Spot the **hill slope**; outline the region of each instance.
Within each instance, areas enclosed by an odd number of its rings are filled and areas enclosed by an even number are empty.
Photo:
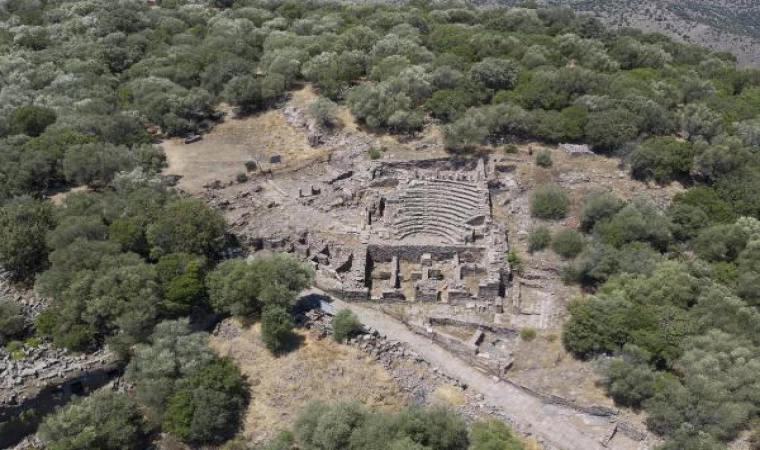
[[[630,0],[547,0],[551,4],[563,4],[572,6],[576,11],[592,13],[609,25],[617,27],[634,27],[649,31],[659,32],[694,43],[707,46],[715,50],[734,53],[743,65],[756,66],[760,65],[760,3],[753,0],[652,0],[643,2]]]

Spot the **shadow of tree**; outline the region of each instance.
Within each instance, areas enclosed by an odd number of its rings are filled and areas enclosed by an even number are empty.
[[[278,351],[273,354],[277,357],[284,356],[297,350],[302,346],[305,341],[305,337],[293,332],[289,332],[283,339],[282,345]]]

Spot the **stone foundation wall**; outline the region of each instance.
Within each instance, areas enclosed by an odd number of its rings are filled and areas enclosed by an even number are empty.
[[[423,254],[430,254],[432,258],[438,261],[452,260],[455,254],[459,255],[460,261],[475,263],[482,261],[485,255],[485,249],[480,247],[476,247],[464,245],[420,245],[398,244],[369,244],[367,247],[367,253],[373,263],[390,263],[393,257],[397,256],[401,261],[419,263]]]

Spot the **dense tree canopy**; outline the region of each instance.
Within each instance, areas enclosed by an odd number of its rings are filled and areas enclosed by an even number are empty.
[[[40,429],[40,434],[50,449],[61,450],[76,450],[86,448],[96,448],[106,450],[139,450],[146,447],[149,428],[146,425],[136,403],[125,395],[102,389],[89,397],[80,399],[46,417]]]
[[[286,256],[217,262],[224,253],[226,225],[222,216],[197,200],[176,198],[154,176],[166,163],[148,130],[161,136],[181,136],[206,130],[217,119],[216,106],[226,101],[241,115],[276,106],[290,88],[309,81],[320,95],[347,106],[361,125],[373,131],[414,134],[430,123],[441,124],[445,148],[458,154],[485,150],[496,144],[526,141],[588,143],[597,151],[622,156],[635,178],[663,183],[680,181],[687,189],[668,206],[637,198],[627,202],[595,192],[580,210],[582,236],[567,230],[555,239],[555,249],[570,259],[564,277],[596,290],[589,298],[572,303],[564,344],[581,358],[610,353],[608,392],[619,403],[647,410],[650,429],[669,439],[664,448],[719,448],[758,418],[757,385],[748,374],[757,372],[760,247],[754,225],[760,214],[760,71],[738,67],[732,57],[660,36],[627,29],[606,29],[596,19],[526,2],[520,7],[479,9],[468,3],[420,0],[409,4],[233,0],[162,0],[155,8],[140,0],[12,1],[0,4],[0,264],[18,280],[32,283],[53,303],[37,320],[37,330],[61,346],[83,350],[107,342],[123,352],[137,347],[137,359],[150,352],[139,343],[164,341],[153,335],[156,323],[210,308],[227,315],[259,316],[264,309],[277,345],[295,294],[311,282],[311,269]],[[226,402],[240,388],[229,362],[212,358],[191,374],[157,374],[158,385],[138,381],[138,389],[157,390],[150,420],[192,444],[218,443],[216,436],[228,436],[238,404]],[[314,407],[294,432],[302,448],[356,448],[378,434],[391,449],[465,448],[461,425],[446,414],[410,411],[370,428],[367,411],[347,405]],[[43,431],[62,448],[133,448],[146,432],[126,399],[119,396],[82,401],[52,416]],[[535,218],[558,221],[572,212],[565,192],[553,185],[535,190],[530,207]],[[472,433],[475,448],[513,445],[498,427],[487,425]],[[69,195],[60,208],[39,201],[56,190],[86,184],[106,191]],[[318,99],[310,113],[323,127],[335,124],[334,103]],[[97,416],[114,435],[110,442],[90,426]],[[1,318],[8,331],[14,328],[16,312],[4,306]],[[549,244],[546,233],[534,233],[535,250]],[[311,428],[337,429],[341,432],[313,435]],[[123,419],[109,414],[116,406],[128,412]],[[190,346],[198,337],[177,331]]]
[[[714,207],[702,209],[710,197],[702,194],[682,197],[663,215],[650,203],[638,198],[626,204],[609,194],[594,193],[582,209],[583,228],[592,233],[593,243],[566,268],[566,279],[600,287],[591,297],[573,302],[569,308],[571,317],[564,327],[563,342],[568,349],[584,359],[605,353],[616,357],[607,365],[607,391],[618,404],[646,410],[648,428],[669,440],[663,448],[721,448],[757,419],[760,408],[757,398],[749,393],[759,390],[756,381],[745,372],[758,364],[760,313],[757,309],[759,221],[752,217],[743,217],[732,223],[711,223],[710,216],[724,218],[713,213]]]
[[[257,258],[250,262],[242,259],[235,259],[222,262],[208,277],[207,282],[211,304],[217,310],[224,313],[240,316],[257,316],[266,305],[286,307],[292,306],[297,293],[309,286],[313,277],[313,270],[293,256],[285,254],[279,254],[268,257]]]
[[[243,409],[247,402],[247,388],[238,368],[230,360],[219,358],[207,347],[207,334],[191,332],[187,319],[163,322],[157,326],[148,343],[137,347],[135,354],[126,371],[127,378],[135,384],[135,393],[142,403],[148,407],[148,418],[184,441],[200,444],[205,443],[220,443],[230,438],[238,429]]]

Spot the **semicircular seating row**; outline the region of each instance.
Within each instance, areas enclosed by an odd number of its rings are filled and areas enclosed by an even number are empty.
[[[400,239],[417,234],[431,234],[441,236],[452,242],[462,242],[468,234],[472,234],[472,227],[467,222],[483,214],[484,202],[482,191],[472,184],[446,180],[431,180],[423,184],[406,189],[399,197],[399,206],[394,220],[395,238]]]

